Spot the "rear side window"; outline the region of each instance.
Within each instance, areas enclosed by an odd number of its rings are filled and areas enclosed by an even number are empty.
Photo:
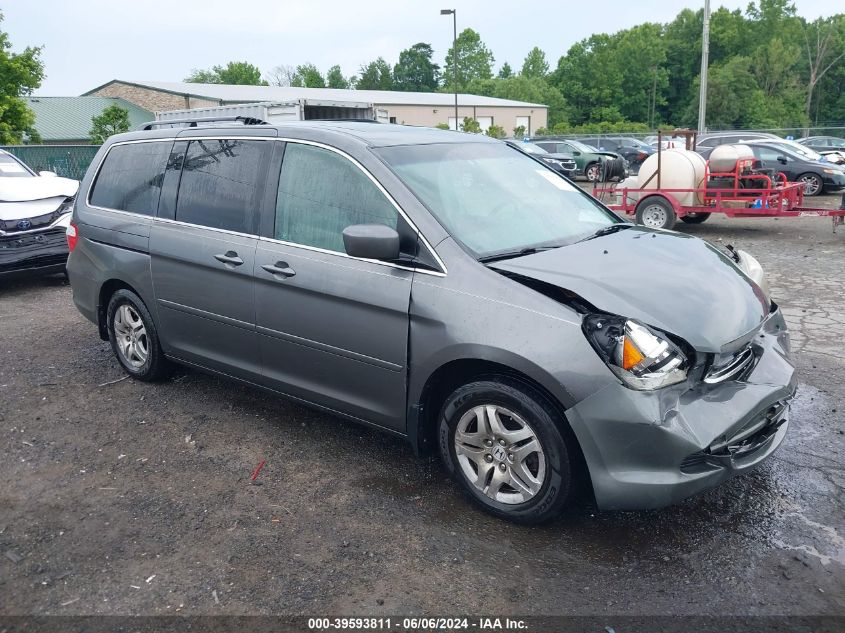
[[[151,216],[156,214],[165,169],[173,141],[161,141],[116,145],[111,147],[99,172],[90,195],[90,205]]]
[[[345,253],[342,234],[346,227],[358,224],[383,224],[398,230],[398,213],[388,199],[364,173],[348,159],[330,150],[302,144],[288,143],[285,150],[278,192],[274,235],[276,239]]]
[[[243,233],[253,234],[266,179],[266,166],[269,160],[272,144],[266,141],[219,139],[217,140],[191,140],[184,158],[175,215],[176,220],[197,225]]]

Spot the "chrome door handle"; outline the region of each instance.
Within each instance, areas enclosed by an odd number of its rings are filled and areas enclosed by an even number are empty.
[[[262,269],[269,273],[273,274],[275,276],[280,276],[284,278],[288,278],[293,276],[296,274],[294,270],[288,266],[287,262],[281,261],[277,261],[275,265],[269,264],[262,265]]]
[[[214,255],[215,259],[224,264],[234,266],[239,266],[243,264],[243,260],[239,257],[237,253],[233,251],[228,251],[224,254],[218,254]]]

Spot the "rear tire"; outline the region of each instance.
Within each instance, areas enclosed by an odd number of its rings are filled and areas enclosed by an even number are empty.
[[[106,322],[110,342],[115,355],[127,373],[138,380],[149,382],[162,379],[167,376],[170,367],[162,351],[154,322],[143,302],[134,292],[126,289],[120,289],[113,294],[108,305]]]
[[[672,206],[665,198],[658,196],[649,196],[638,203],[636,210],[636,219],[637,223],[653,229],[660,229],[671,230],[676,223],[677,217]]]
[[[690,213],[680,217],[681,221],[682,221],[688,224],[700,224],[708,220],[711,214],[709,213]]]
[[[572,480],[570,453],[562,430],[565,423],[547,399],[531,388],[504,376],[492,376],[460,387],[447,398],[440,412],[438,432],[439,452],[446,468],[471,500],[485,511],[497,517],[525,524],[535,524],[548,521],[559,515],[569,496]]]

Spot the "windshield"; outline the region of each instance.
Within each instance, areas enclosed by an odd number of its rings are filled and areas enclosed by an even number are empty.
[[[549,153],[544,149],[536,144],[524,142],[519,144],[518,143],[518,147],[524,151],[531,154],[545,154]]]
[[[33,177],[33,175],[25,166],[12,156],[4,153],[0,153],[0,177]]]
[[[566,141],[572,148],[578,151],[585,153],[591,153],[596,151],[596,148],[588,146],[580,141],[569,140],[571,141]]]
[[[453,237],[480,258],[532,248],[567,245],[589,236],[602,228],[620,221],[591,197],[547,167],[504,144],[464,143],[437,144],[387,147],[375,150],[437,218]]]
[[[821,160],[822,155],[815,151],[796,142],[786,140],[778,143],[783,147],[801,155],[810,160]]]

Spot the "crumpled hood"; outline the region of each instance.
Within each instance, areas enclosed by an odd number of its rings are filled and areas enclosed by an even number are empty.
[[[736,267],[729,258],[703,240],[678,233],[653,230],[637,226],[568,246],[489,264],[490,268],[514,273],[571,291],[602,311],[633,318],[680,337],[701,352],[719,353],[731,343],[757,329],[769,313],[769,303],[760,288]]]
[[[29,178],[0,178],[0,202],[20,202],[59,197],[66,197],[75,195],[79,187],[78,181],[61,177],[37,176]]]

